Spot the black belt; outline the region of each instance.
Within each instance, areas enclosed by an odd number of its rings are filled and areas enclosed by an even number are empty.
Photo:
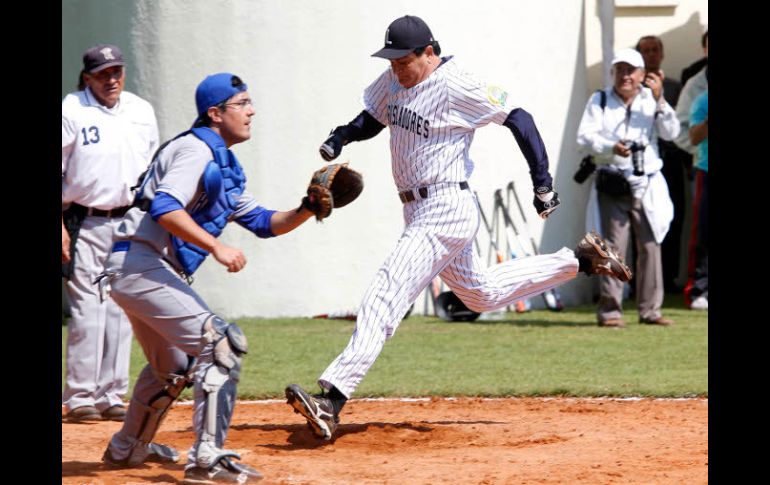
[[[124,207],[119,207],[108,210],[104,210],[93,208],[87,208],[87,215],[89,216],[106,217],[110,218],[123,217],[126,213],[132,206],[122,206]]]
[[[401,201],[404,203],[410,202],[416,199],[415,194],[414,195],[415,190],[407,190],[398,194]],[[419,187],[416,191],[421,199],[424,199],[428,197],[428,186],[424,187]],[[469,189],[469,184],[465,181],[458,183],[461,190],[465,190]],[[452,183],[449,184],[451,187]]]

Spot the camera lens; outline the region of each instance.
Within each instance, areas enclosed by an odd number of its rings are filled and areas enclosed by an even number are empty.
[[[574,174],[573,179],[578,183],[583,183],[587,179],[589,175],[594,172],[596,166],[593,162],[592,158],[589,154],[581,161],[579,170]]]

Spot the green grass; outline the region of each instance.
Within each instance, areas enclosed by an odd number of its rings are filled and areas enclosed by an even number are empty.
[[[663,397],[708,396],[708,313],[685,310],[680,297],[667,298],[663,313],[677,322],[669,329],[636,324],[637,314],[632,302],[626,305],[627,329],[599,328],[595,323],[595,307],[591,305],[569,308],[562,312],[534,311],[524,314],[508,314],[506,320],[497,322],[449,323],[431,317],[413,316],[403,322],[357,390],[355,397],[376,396],[653,396]],[[237,322],[247,335],[250,349],[245,359],[238,391],[242,398],[282,398],[285,384],[298,383],[315,391],[317,377],[347,344],[354,327],[354,321],[297,319],[242,319]],[[146,361],[138,344],[134,340],[131,367],[131,385]],[[66,341],[66,327],[62,327],[62,359]],[[182,398],[190,398],[189,389]]]

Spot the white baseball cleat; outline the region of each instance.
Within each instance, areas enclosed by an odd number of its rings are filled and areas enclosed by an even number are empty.
[[[708,299],[701,295],[696,298],[691,302],[690,307],[691,310],[708,310]]]

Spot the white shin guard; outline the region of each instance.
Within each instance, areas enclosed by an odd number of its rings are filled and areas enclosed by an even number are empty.
[[[200,440],[197,447],[196,462],[198,466],[211,467],[224,457],[231,456],[240,458],[237,454],[223,449],[232,416],[236,398],[242,360],[242,356],[248,350],[245,336],[237,325],[225,322],[218,317],[212,316],[204,325],[203,339],[213,347],[214,361],[204,373],[201,388],[205,395],[205,399]]]
[[[184,374],[155,375],[160,379],[164,380],[168,383],[159,393],[150,400],[149,404],[144,404],[133,398],[130,404],[132,414],[139,408],[141,415],[141,424],[135,436],[130,436],[118,434],[113,437],[108,448],[112,461],[116,464],[127,466],[137,466],[146,460],[150,452],[149,446],[168,411],[171,406],[185,388],[191,386],[193,379],[192,370],[194,365],[191,358],[189,367]]]

